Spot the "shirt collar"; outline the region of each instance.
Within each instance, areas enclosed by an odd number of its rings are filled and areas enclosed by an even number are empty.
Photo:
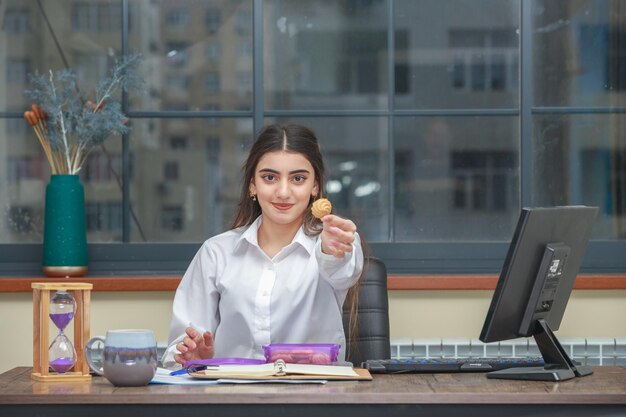
[[[246,241],[250,244],[259,247],[258,242],[258,230],[262,222],[262,214],[257,219],[244,230],[237,242],[234,248],[236,252],[241,246],[243,241]],[[298,244],[304,248],[310,256],[313,252],[314,253],[317,236],[307,236],[304,232],[304,228],[301,226],[289,246],[296,244]]]
[[[244,241],[246,241],[251,244],[258,247],[258,229],[262,221],[262,216],[259,216],[255,221],[244,229],[243,232],[237,241],[234,250],[237,251],[241,246]]]

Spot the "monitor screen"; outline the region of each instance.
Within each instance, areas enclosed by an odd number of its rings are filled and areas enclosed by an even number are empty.
[[[582,261],[598,207],[576,206],[563,206],[559,207],[533,208],[522,209],[480,336],[482,342],[496,342],[521,337],[534,336],[545,363],[545,368],[514,368],[489,373],[487,377],[496,378],[546,380],[563,380],[592,373],[592,369],[573,363],[552,332],[558,330]]]

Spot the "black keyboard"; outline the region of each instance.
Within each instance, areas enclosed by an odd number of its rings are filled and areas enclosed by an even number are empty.
[[[486,358],[465,358],[461,359],[445,358],[422,358],[400,359],[368,360],[362,364],[362,367],[367,369],[372,373],[383,373],[387,374],[406,373],[446,373],[469,372],[487,372],[515,367],[544,367],[544,362],[541,357],[519,358]]]

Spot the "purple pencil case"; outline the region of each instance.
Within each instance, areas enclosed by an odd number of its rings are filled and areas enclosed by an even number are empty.
[[[329,365],[337,362],[340,344],[270,344],[263,346],[265,358],[267,362],[274,362],[280,359],[287,363],[314,364]]]

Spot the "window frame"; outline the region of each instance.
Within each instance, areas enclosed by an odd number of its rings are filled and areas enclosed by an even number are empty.
[[[517,116],[520,120],[520,201],[522,206],[529,206],[531,199],[533,170],[531,158],[533,116],[543,114],[626,113],[626,108],[534,107],[531,87],[533,83],[532,40],[532,5],[530,0],[520,0],[519,88],[520,100],[519,108],[507,109],[473,109],[399,110],[394,108],[395,86],[395,66],[394,0],[387,0],[387,62],[389,103],[387,110],[371,112],[367,110],[289,111],[269,110],[264,107],[263,62],[263,0],[250,0],[252,4],[252,106],[251,110],[221,111],[219,107],[201,111],[181,111],[167,110],[150,112],[129,110],[128,97],[123,93],[122,106],[129,118],[166,118],[173,117],[196,118],[248,118],[253,120],[254,131],[258,131],[267,117],[308,117],[383,116],[388,118],[388,134],[390,146],[393,150],[394,116]],[[372,255],[382,258],[391,274],[456,274],[497,273],[500,269],[509,245],[508,241],[491,242],[471,241],[399,243],[394,241],[394,213],[391,209],[389,215],[390,231],[387,242],[369,242]],[[123,242],[113,244],[89,243],[90,275],[155,275],[178,274],[184,271],[202,242],[186,243],[130,243],[130,231],[131,225],[129,181],[131,165],[128,134],[122,137],[123,219]],[[626,241],[614,240],[593,240],[589,244],[581,272],[606,273],[626,272]],[[40,275],[42,244],[0,244],[0,276]],[[129,0],[120,0],[122,23],[122,52],[128,54],[129,24]],[[389,152],[389,181],[394,182],[394,152]],[[0,119],[22,118],[20,112],[0,112]],[[391,185],[389,195],[389,208],[394,206],[395,192]]]

